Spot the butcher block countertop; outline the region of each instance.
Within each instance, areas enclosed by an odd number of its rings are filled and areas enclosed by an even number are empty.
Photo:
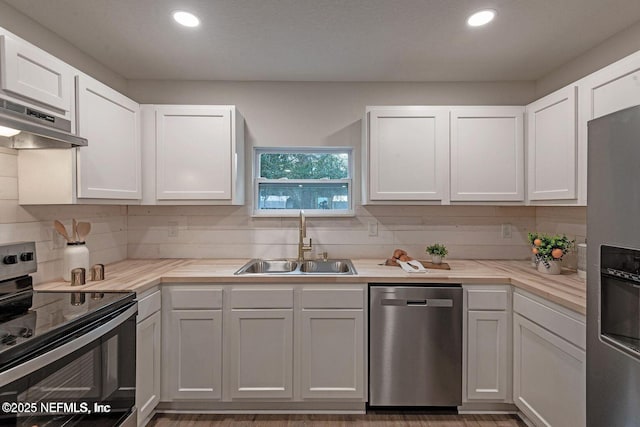
[[[379,265],[384,261],[370,259],[352,260],[359,275],[350,276],[330,275],[326,276],[310,275],[254,275],[234,276],[234,272],[249,260],[243,259],[130,259],[105,266],[105,281],[89,282],[83,286],[70,287],[68,282],[58,281],[43,283],[35,286],[36,290],[101,292],[126,291],[141,293],[161,283],[330,283],[449,283],[476,284],[510,284],[582,314],[586,314],[586,282],[578,278],[575,272],[566,270],[560,275],[547,275],[539,273],[526,261],[462,260],[446,260],[452,270],[431,270],[427,273],[407,273],[398,267]]]

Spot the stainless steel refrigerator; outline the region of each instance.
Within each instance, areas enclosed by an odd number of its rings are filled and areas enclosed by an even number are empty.
[[[587,232],[588,242],[587,263],[587,426],[595,427],[640,426],[640,105],[590,121],[588,125],[588,187]]]

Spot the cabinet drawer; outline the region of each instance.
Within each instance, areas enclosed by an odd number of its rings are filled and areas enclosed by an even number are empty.
[[[147,296],[143,298],[138,301],[138,318],[137,322],[139,323],[145,319],[152,314],[161,309],[161,292],[158,290]]]
[[[549,306],[544,305],[532,299],[518,293],[514,293],[514,312],[516,312],[575,345],[582,349],[586,349],[586,328],[585,323],[575,319]]]
[[[330,290],[320,289],[305,289],[302,293],[302,308],[318,309],[353,308],[363,308],[364,302],[363,289],[342,289],[338,290],[334,289]]]
[[[222,309],[223,294],[222,289],[200,288],[174,289],[171,290],[171,309]]]
[[[293,289],[232,289],[230,295],[230,308],[293,308]]]
[[[508,290],[468,290],[468,310],[506,310],[508,307]]]

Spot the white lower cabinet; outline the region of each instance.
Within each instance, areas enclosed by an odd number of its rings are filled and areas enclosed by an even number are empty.
[[[250,402],[275,403],[290,402],[298,404],[321,405],[326,410],[332,402],[345,401],[361,405],[366,401],[366,284],[283,285],[271,284],[243,284],[215,286],[184,284],[164,287],[163,292],[163,321],[167,325],[163,330],[163,370],[162,401],[166,403],[219,401],[215,409],[250,408]]]
[[[162,401],[183,400],[214,400],[222,398],[222,289],[215,287],[178,286],[174,288],[170,287],[163,289],[163,324],[167,325],[163,329],[163,374]]]
[[[138,313],[136,339],[136,396],[137,420],[139,426],[145,425],[152,415],[155,408],[160,400],[161,378],[161,300],[160,291],[156,290],[138,301]]]
[[[229,317],[230,323],[226,329],[228,333],[229,355],[228,362],[230,377],[231,398],[293,398],[293,309],[271,310],[249,309],[247,310],[232,310]]]
[[[222,349],[222,312],[218,310],[173,310],[170,315],[169,331],[167,335],[169,351],[167,355],[170,370],[168,379],[171,399],[221,399]]]
[[[466,376],[466,387],[463,394],[465,402],[490,402],[511,403],[511,344],[510,340],[511,332],[510,312],[511,306],[511,287],[502,285],[472,285],[465,288],[466,320],[465,324],[466,344],[465,360]]]
[[[157,312],[152,315],[138,324],[137,329],[136,374],[137,378],[136,385],[136,406],[138,410],[138,419],[139,425],[145,425],[144,421],[152,415],[153,411],[160,400],[160,357],[161,335],[161,319],[160,312]]]
[[[516,293],[514,297],[514,349],[514,401],[519,410],[536,426],[578,427],[586,425],[586,391],[585,324],[580,314],[570,312],[549,302],[527,295]]]
[[[507,400],[507,392],[509,372],[509,349],[507,345],[508,335],[508,316],[506,312],[478,311],[468,311],[468,361],[467,396],[469,400],[479,399],[484,400]]]
[[[304,310],[301,314],[301,395],[303,399],[364,398],[364,314],[362,309],[354,310]]]

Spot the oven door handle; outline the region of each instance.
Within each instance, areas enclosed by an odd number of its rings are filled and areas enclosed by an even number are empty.
[[[26,376],[60,359],[89,344],[96,339],[108,333],[118,327],[137,312],[137,305],[135,304],[111,320],[81,336],[50,351],[0,373],[0,384],[4,385]]]

